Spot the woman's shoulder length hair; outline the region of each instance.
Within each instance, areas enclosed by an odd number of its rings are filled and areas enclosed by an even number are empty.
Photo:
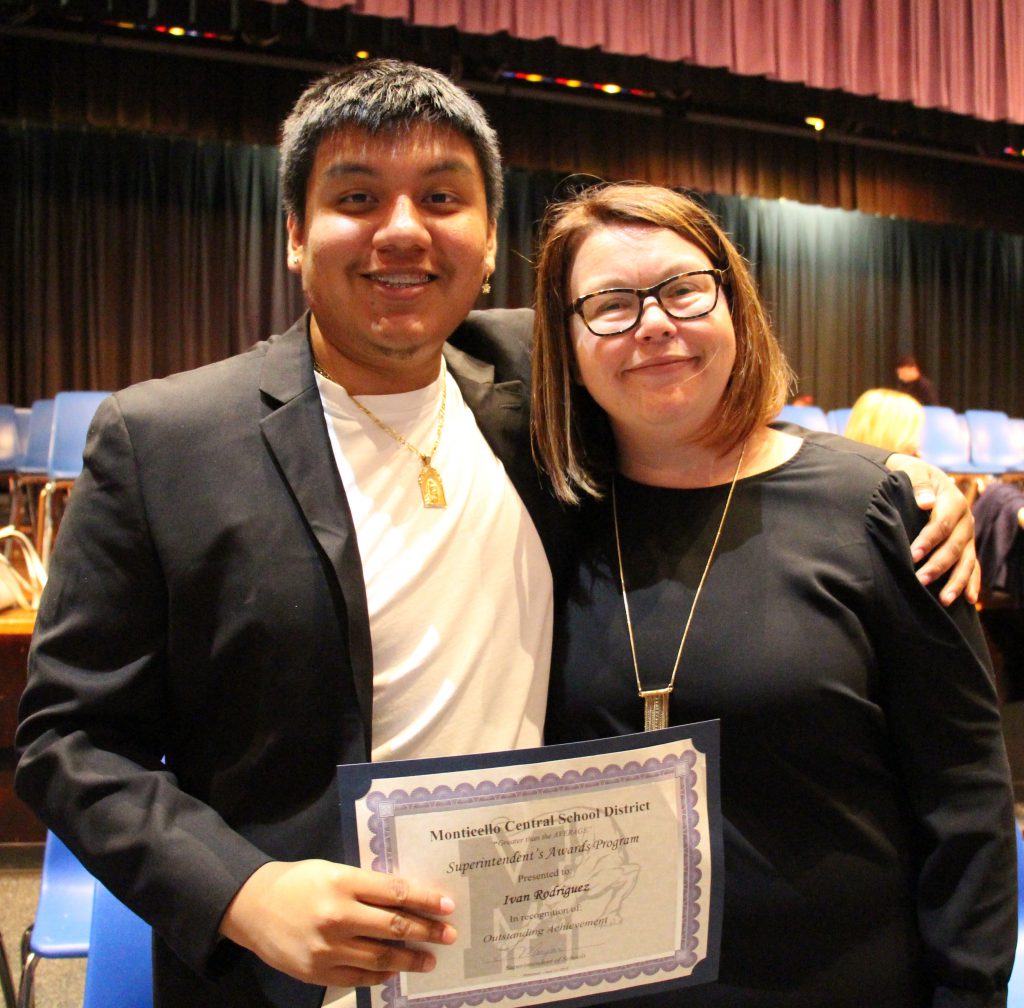
[[[576,378],[573,351],[569,335],[571,303],[568,286],[575,255],[586,235],[604,226],[637,225],[673,231],[702,250],[714,267],[724,271],[723,286],[736,336],[736,360],[718,413],[702,433],[702,443],[727,452],[777,415],[787,396],[793,375],[774,335],[747,264],[710,211],[693,198],[671,189],[640,183],[620,183],[593,187],[548,208],[542,228],[536,282],[532,410],[533,442],[536,459],[549,476],[558,499],[578,504],[582,497],[601,497],[615,469],[614,441],[606,415]]]

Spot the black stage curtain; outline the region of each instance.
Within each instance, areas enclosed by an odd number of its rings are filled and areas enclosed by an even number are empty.
[[[267,147],[78,129],[8,126],[0,133],[2,190],[12,226],[0,248],[2,355],[0,359],[0,400],[24,404],[62,389],[114,389],[140,380],[186,369],[239,352],[301,311],[302,294],[284,268],[286,235],[278,195],[276,150]]]
[[[0,247],[0,400],[21,405],[69,388],[110,389],[220,359],[289,324],[302,309],[301,291],[285,267],[285,240],[273,147],[117,132],[10,124],[0,127],[0,187],[11,225]],[[847,405],[865,388],[891,382],[895,357],[913,351],[939,388],[942,401],[956,408],[996,408],[1024,417],[1024,236],[919,223],[781,201],[708,194],[705,198],[752,263],[783,344],[806,390],[826,408]],[[513,307],[530,303],[535,230],[544,206],[566,181],[556,173],[510,170],[506,211],[501,222],[499,263],[488,304]]]
[[[517,39],[469,38],[443,29],[413,29],[380,19],[349,16],[345,11],[321,11],[296,0],[281,7],[249,0],[241,8],[288,20],[298,15],[311,19],[309,44],[361,38],[357,25],[378,32],[370,51],[418,60],[448,71],[477,69],[460,79],[480,100],[499,135],[506,164],[535,171],[586,172],[606,178],[633,178],[730,195],[779,199],[935,223],[1024,234],[1024,163],[995,156],[1006,146],[1024,148],[1024,125],[987,123],[890,102],[806,89],[692,66],[570,50],[540,41],[521,51]],[[304,87],[329,67],[327,62],[264,61],[245,51],[207,50],[179,40],[138,50],[117,45],[132,40],[105,34],[75,42],[3,35],[0,23],[0,64],[6,71],[0,91],[0,120],[267,145],[276,144],[280,125]],[[659,90],[658,100],[587,96],[495,81],[496,65],[517,68],[543,67],[591,81],[616,80]],[[802,122],[809,111],[826,118],[830,129],[817,134]],[[872,147],[873,138],[904,142],[916,136],[923,146]],[[205,11],[218,0],[192,0]],[[334,21],[342,36],[320,30]],[[483,62],[475,62],[461,47],[468,46]],[[988,151],[987,161],[972,155]]]

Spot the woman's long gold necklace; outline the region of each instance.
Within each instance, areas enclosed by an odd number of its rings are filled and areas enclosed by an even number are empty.
[[[644,731],[657,730],[669,726],[669,703],[697,604],[702,590],[713,563],[739,476],[746,445],[742,446],[725,504],[706,564],[696,589],[686,621],[668,685],[664,688],[645,690],[641,681],[624,571],[619,526],[615,480],[612,484],[613,521],[621,590],[628,634],[638,694],[644,702]]]
[[[436,454],[440,441],[445,420],[446,402],[447,374],[442,374],[442,391],[437,428],[433,445],[429,453],[423,453],[398,432],[384,422],[349,393],[349,397],[353,404],[373,422],[376,426],[414,454],[420,460],[421,468],[418,479],[422,502],[425,508],[446,508],[446,500],[441,476],[432,464],[432,458]],[[313,366],[317,373],[336,384],[340,384],[313,358]]]

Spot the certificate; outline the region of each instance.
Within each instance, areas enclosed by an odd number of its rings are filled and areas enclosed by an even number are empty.
[[[718,779],[718,721],[712,721],[617,738],[501,753],[342,766],[337,768],[346,859],[352,864],[433,885],[453,898],[456,910],[447,918],[459,932],[454,946],[429,945],[438,962],[431,974],[402,973],[383,985],[359,989],[359,1008],[450,1008],[602,1001],[716,979],[721,921],[722,853]]]

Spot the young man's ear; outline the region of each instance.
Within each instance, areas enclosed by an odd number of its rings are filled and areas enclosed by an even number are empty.
[[[298,221],[294,214],[290,213],[287,217],[288,243],[288,252],[287,265],[289,270],[296,273],[301,273],[304,251],[304,228]]]

